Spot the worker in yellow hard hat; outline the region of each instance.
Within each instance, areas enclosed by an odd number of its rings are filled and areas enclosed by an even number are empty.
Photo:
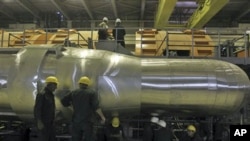
[[[99,106],[99,102],[97,93],[93,90],[89,88],[89,87],[91,83],[90,79],[86,76],[83,76],[78,80],[79,88],[75,90],[72,91],[61,99],[61,102],[63,106],[67,107],[72,105],[73,107],[72,128],[72,140],[74,141],[78,141],[82,140],[83,137],[85,141],[92,141],[94,137],[93,130],[93,112],[95,112],[100,116],[101,120],[101,121],[104,125],[106,119],[100,107]]]
[[[34,108],[34,116],[37,123],[37,128],[39,129],[40,133],[40,137],[42,141],[55,141],[55,129],[54,125],[55,117],[55,101],[53,92],[56,90],[58,83],[58,79],[54,76],[48,76],[45,80],[46,84],[45,88],[40,92],[36,95],[36,98]]]
[[[187,130],[188,131],[195,133],[196,131],[196,129],[194,125],[188,125]]]
[[[111,124],[108,124],[105,129],[104,131],[105,133],[105,139],[108,141],[121,141],[123,140],[125,136],[124,135],[123,127],[121,126],[119,117],[116,116],[112,118]]]
[[[112,126],[115,128],[119,127],[120,123],[120,121],[118,117],[114,117],[112,120]]]
[[[48,84],[51,83],[58,84],[59,83],[57,78],[53,76],[48,76],[50,77],[47,77],[45,81],[47,85]]]
[[[90,79],[88,77],[84,76],[80,78],[78,82],[79,85],[83,84],[87,86],[91,85],[90,84]]]
[[[195,126],[193,125],[188,125],[186,129],[187,133],[182,137],[183,138],[179,140],[181,141],[203,141],[203,140],[197,132],[197,130]]]

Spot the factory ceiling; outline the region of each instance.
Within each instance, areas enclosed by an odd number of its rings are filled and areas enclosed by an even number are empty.
[[[171,26],[192,28],[211,27],[233,27],[238,25],[238,23],[250,23],[250,0],[0,0],[0,27],[7,27],[8,24],[19,23],[35,23],[44,22],[51,25],[59,21],[62,22],[72,21],[73,23],[82,22],[101,21],[103,17],[107,16],[110,20],[114,20],[118,17],[124,21],[133,22],[153,23],[151,25],[155,27],[160,28]],[[77,27],[90,26],[87,24],[79,24]]]

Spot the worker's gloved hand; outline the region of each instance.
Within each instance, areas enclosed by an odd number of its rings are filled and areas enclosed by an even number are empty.
[[[41,120],[38,120],[37,122],[37,126],[39,130],[42,130],[44,127],[44,125]]]

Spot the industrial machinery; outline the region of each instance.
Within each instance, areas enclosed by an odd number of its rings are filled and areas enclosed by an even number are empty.
[[[110,117],[115,114],[120,116],[124,121],[128,119],[132,120],[139,115],[147,116],[156,115],[165,119],[169,117],[221,117],[229,115],[239,111],[246,104],[249,94],[250,82],[247,75],[242,69],[235,65],[227,62],[209,59],[177,59],[155,58],[141,58],[102,50],[84,49],[80,48],[64,47],[56,45],[35,45],[22,48],[0,48],[0,115],[1,119],[11,118],[15,117],[24,123],[33,121],[33,107],[37,91],[41,90],[44,83],[45,78],[50,75],[56,76],[59,81],[59,85],[56,94],[57,119],[70,119],[71,109],[63,107],[60,103],[60,98],[65,95],[67,91],[78,87],[77,82],[80,77],[84,75],[88,76],[91,80],[92,84],[92,88],[98,92],[102,107],[106,116]]]

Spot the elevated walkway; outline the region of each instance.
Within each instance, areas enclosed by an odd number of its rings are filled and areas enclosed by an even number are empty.
[[[184,58],[199,58],[216,59],[223,60],[237,64],[250,64],[249,57],[249,38],[245,31],[241,31],[237,34],[227,31],[224,33],[217,33],[221,31],[187,30],[169,30],[149,29],[151,28],[144,29],[140,28],[136,29],[131,29],[127,29],[128,32],[125,37],[125,42],[126,46],[125,49],[129,51],[136,56],[143,57],[151,57]],[[10,30],[6,32],[3,28],[0,33],[1,37],[1,47],[15,47],[19,48],[25,46],[35,44],[49,44],[47,45],[56,44],[63,45],[66,38],[76,47],[85,48],[93,47],[95,50],[98,40],[98,35],[97,30],[77,29],[56,29],[58,30],[44,29],[45,30],[38,29],[14,31]]]

